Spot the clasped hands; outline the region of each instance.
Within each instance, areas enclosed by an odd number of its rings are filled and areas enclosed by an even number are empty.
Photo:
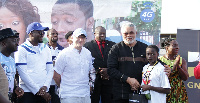
[[[109,80],[109,77],[107,73],[107,68],[98,68],[100,69],[99,73],[101,74],[101,78],[107,80]]]
[[[50,94],[46,92],[47,88],[46,86],[42,86],[38,92],[37,95],[40,95],[42,97],[49,103],[51,99],[51,95]]]

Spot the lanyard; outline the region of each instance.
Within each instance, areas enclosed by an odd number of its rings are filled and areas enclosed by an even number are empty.
[[[148,85],[150,74],[150,73],[158,62],[157,60],[156,62],[151,69],[151,70],[148,71],[150,65],[149,65],[145,74],[146,78],[146,85]]]

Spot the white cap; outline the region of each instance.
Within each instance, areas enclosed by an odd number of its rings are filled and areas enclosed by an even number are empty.
[[[76,29],[73,33],[73,36],[77,37],[81,35],[85,35],[83,36],[87,37],[86,31],[83,29],[81,28]]]

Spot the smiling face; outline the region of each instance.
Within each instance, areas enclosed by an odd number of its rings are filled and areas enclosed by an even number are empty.
[[[99,27],[95,29],[95,34],[94,32],[95,38],[98,42],[99,41],[104,41],[106,37],[106,32],[105,28],[101,27]]]
[[[48,33],[47,36],[50,42],[57,42],[58,40],[58,32],[54,29],[52,29],[47,32]]]
[[[71,3],[67,3],[65,4],[55,4],[52,10],[51,19],[52,24],[52,28],[54,28],[58,33],[58,42],[61,46],[66,47],[68,47],[68,44],[65,38],[65,34],[69,32],[69,31],[73,31],[78,28],[82,28],[86,30],[86,19],[83,12],[79,10],[79,5],[77,4]]]
[[[26,28],[24,24],[24,21],[18,16],[9,10],[5,7],[1,7],[0,10],[0,31],[1,29],[10,28],[17,31],[19,33],[19,37],[20,39],[19,44],[22,44],[24,41],[26,33]]]
[[[156,48],[147,48],[146,51],[146,57],[150,64],[151,65],[153,65],[157,60],[159,54],[158,53],[155,49]]]

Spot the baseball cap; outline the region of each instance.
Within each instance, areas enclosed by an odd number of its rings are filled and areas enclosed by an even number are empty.
[[[0,30],[0,41],[2,41],[2,40],[10,37],[14,37],[18,38],[19,37],[19,33],[15,30],[12,30],[11,28],[8,28]]]
[[[26,33],[28,34],[34,30],[42,30],[46,31],[50,29],[47,27],[42,27],[42,25],[41,24],[37,22],[34,22],[28,25]]]
[[[83,29],[81,28],[76,29],[73,33],[73,36],[77,37],[81,35],[85,35],[83,36],[87,37],[86,31]]]
[[[65,36],[66,40],[67,39],[72,35],[74,31],[69,31]]]

